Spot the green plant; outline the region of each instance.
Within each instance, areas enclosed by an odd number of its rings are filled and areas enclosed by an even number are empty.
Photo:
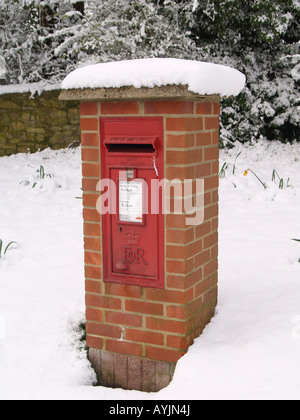
[[[236,168],[236,162],[238,158],[242,152],[239,152],[235,159],[235,161],[233,167],[233,176],[235,174]]]
[[[276,176],[279,180],[279,188],[282,189],[284,188],[284,179],[280,177],[275,169],[274,169],[272,173],[272,181],[275,182],[276,180]],[[289,184],[290,178],[288,178],[286,184],[287,188],[291,187],[293,186]]]
[[[81,199],[82,201],[83,197],[80,197],[78,196],[74,198],[79,199]],[[83,191],[82,188],[81,189],[80,187],[81,191]]]
[[[51,178],[55,177],[51,174],[49,174],[45,173],[45,169],[43,165],[40,165],[40,168],[36,170],[37,176],[36,174],[36,179],[37,181],[32,183],[32,188],[35,188],[38,180],[43,180],[47,177]],[[24,180],[20,182],[20,184],[24,183],[26,185],[30,185],[30,181],[26,180]]]
[[[265,189],[267,189],[267,185],[261,180],[253,170],[249,169],[248,169],[244,171],[244,176],[247,176],[248,174],[248,172],[250,172],[257,178],[264,188]]]
[[[222,167],[218,175],[219,175],[220,178],[224,178],[226,173],[225,171],[228,169],[229,165],[227,162],[225,162]]]
[[[5,248],[3,254],[4,255],[6,254],[9,248],[12,244],[16,244],[16,242],[15,241],[11,241]],[[0,259],[2,256],[3,242],[1,238],[0,241]]]

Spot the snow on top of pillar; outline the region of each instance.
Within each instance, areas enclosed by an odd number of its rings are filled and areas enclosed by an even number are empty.
[[[188,85],[188,90],[196,94],[203,95],[237,96],[245,86],[246,78],[240,71],[227,66],[205,62],[168,58],[152,58],[148,59],[128,60],[116,62],[101,63],[80,68],[70,73],[65,79],[62,84],[62,90],[79,89],[116,88],[132,86],[135,88],[140,88],[144,87],[151,88],[169,85]]]

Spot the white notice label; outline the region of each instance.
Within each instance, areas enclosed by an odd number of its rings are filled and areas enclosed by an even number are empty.
[[[125,222],[143,223],[143,192],[142,188],[143,186],[142,182],[136,181],[119,181],[119,220]]]

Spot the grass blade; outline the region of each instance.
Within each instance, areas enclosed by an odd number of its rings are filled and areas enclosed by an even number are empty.
[[[17,244],[15,243],[17,242],[13,241],[9,243],[6,247],[4,251],[4,255],[5,255],[8,249],[12,244]]]

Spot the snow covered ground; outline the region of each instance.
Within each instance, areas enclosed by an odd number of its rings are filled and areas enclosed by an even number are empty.
[[[171,384],[157,394],[93,387],[95,376],[87,360],[79,327],[84,320],[84,287],[81,200],[77,198],[81,195],[80,149],[73,149],[56,151],[48,150],[34,154],[23,154],[0,158],[0,237],[6,246],[10,241],[17,241],[0,260],[0,399],[69,399],[128,400],[275,399],[300,399],[300,243],[290,239],[300,237],[300,144],[286,145],[261,141],[253,146],[238,145],[233,149],[221,152],[220,170],[226,164],[220,178],[220,240],[219,301],[216,316],[178,364]],[[274,168],[283,182],[283,189],[279,188],[280,179],[271,180]]]

